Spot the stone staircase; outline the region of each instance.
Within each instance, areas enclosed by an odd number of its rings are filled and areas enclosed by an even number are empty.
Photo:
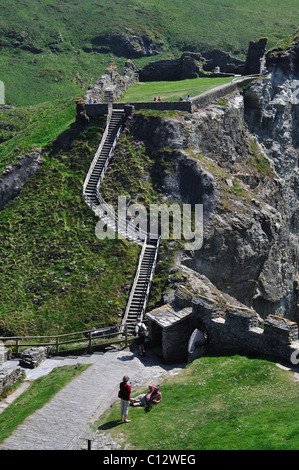
[[[128,334],[134,334],[135,326],[138,320],[143,318],[147,302],[153,276],[155,270],[160,239],[155,240],[146,240],[141,252],[137,269],[127,306],[123,320],[122,325],[127,327]]]
[[[121,332],[127,327],[128,334],[134,335],[134,331],[137,320],[143,318],[147,302],[151,284],[155,269],[159,247],[160,238],[151,239],[150,234],[140,231],[136,233],[136,227],[126,220],[120,220],[112,207],[105,202],[100,193],[100,187],[112,155],[112,152],[125,122],[125,111],[122,109],[113,109],[112,104],[108,103],[108,108],[107,125],[98,149],[92,162],[83,186],[83,196],[85,201],[98,217],[102,219],[107,225],[122,236],[137,243],[142,246],[137,269],[131,290],[125,313],[121,325]]]
[[[125,118],[124,110],[116,110],[111,113],[111,118],[104,135],[101,144],[93,161],[91,167],[84,184],[83,192],[94,204],[98,205],[99,201],[96,194],[97,187],[101,183],[110,160],[112,151],[123,125]]]

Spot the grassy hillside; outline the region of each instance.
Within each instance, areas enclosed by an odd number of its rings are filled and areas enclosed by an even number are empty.
[[[130,408],[129,414],[130,424],[121,424],[119,400],[101,418],[97,425],[99,431],[108,431],[117,442],[127,449],[152,450],[299,450],[297,414],[299,410],[298,393],[299,383],[294,381],[291,373],[280,369],[273,363],[267,361],[238,356],[230,357],[204,357],[195,361],[179,373],[164,380],[160,387],[162,394],[162,402],[154,407],[149,413],[145,413],[144,408]],[[133,390],[132,397],[146,390]]]
[[[257,40],[265,35],[269,38],[268,47],[274,46],[277,41],[290,34],[298,25],[299,14],[296,0],[265,0],[262,5],[258,0],[235,0],[225,3],[220,0],[213,0],[206,2],[175,0],[165,0],[158,4],[152,0],[117,0],[112,4],[107,0],[86,0],[82,1],[66,0],[13,0],[1,7],[0,29],[1,33],[0,78],[5,84],[6,102],[16,105],[34,104],[44,101],[80,94],[101,75],[107,66],[114,61],[122,67],[125,59],[117,44],[102,44],[99,38],[107,33],[146,36],[161,47],[161,52],[156,56],[136,58],[134,62],[138,67],[150,61],[165,57],[177,57],[185,50],[203,50],[220,47],[240,57],[244,57],[250,40]]]
[[[100,141],[105,122],[86,131],[79,130],[69,123],[71,111],[66,105],[64,112],[64,122],[60,121],[56,131],[60,141],[49,145],[54,138],[55,113],[52,117],[53,126],[45,126],[50,115],[42,121],[33,121],[34,109],[37,116],[50,107],[45,105],[23,109],[23,119],[20,109],[16,115],[14,123],[25,128],[11,139],[17,139],[18,147],[11,152],[11,159],[18,150],[31,144],[29,137],[36,134],[36,142],[49,143],[47,150],[42,156],[43,162],[38,172],[28,180],[20,196],[10,203],[0,214],[0,267],[1,277],[0,300],[0,330],[2,334],[50,334],[82,330],[97,325],[119,320],[118,315],[123,313],[134,274],[140,248],[136,245],[116,240],[98,240],[95,235],[96,218],[82,199],[82,185],[96,149]],[[66,129],[64,134],[60,135],[61,127]],[[2,144],[10,145],[10,139]],[[40,131],[43,124],[44,136]],[[27,137],[27,128],[31,131]]]

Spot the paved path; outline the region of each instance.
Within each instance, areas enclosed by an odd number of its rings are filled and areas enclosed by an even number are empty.
[[[118,385],[124,375],[129,375],[133,390],[140,385],[146,385],[150,382],[158,383],[162,376],[176,373],[186,364],[166,366],[160,363],[159,358],[154,351],[148,351],[147,355],[140,358],[135,351],[128,348],[123,350],[113,350],[103,353],[64,358],[60,357],[47,359],[37,368],[33,370],[26,370],[26,381],[30,382],[39,376],[47,374],[54,367],[70,364],[83,363],[91,364],[91,366],[60,391],[42,408],[26,419],[0,446],[0,450],[69,450],[82,448],[83,444],[87,445],[87,441],[90,437],[90,428],[88,424],[98,418],[117,398]],[[112,442],[109,447],[109,436],[103,434],[101,443],[97,442],[98,448],[118,448],[117,444]],[[10,360],[4,365],[7,366]]]

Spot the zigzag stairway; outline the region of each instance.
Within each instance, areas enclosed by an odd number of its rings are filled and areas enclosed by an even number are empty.
[[[83,196],[85,201],[98,217],[102,218],[107,225],[118,231],[127,238],[137,243],[142,246],[134,281],[131,290],[126,309],[121,325],[121,332],[126,328],[129,335],[134,335],[134,331],[137,320],[143,319],[150,289],[152,279],[154,274],[160,242],[159,238],[152,239],[149,233],[137,234],[128,221],[118,220],[116,214],[113,209],[106,204],[99,192],[100,186],[111,158],[112,152],[125,121],[125,114],[124,110],[110,108],[107,118],[107,125],[98,149],[91,164],[83,186]]]

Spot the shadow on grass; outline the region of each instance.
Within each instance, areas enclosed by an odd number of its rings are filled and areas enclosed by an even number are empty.
[[[117,420],[113,420],[103,424],[98,427],[98,430],[106,430],[111,429],[123,423],[120,418]]]

